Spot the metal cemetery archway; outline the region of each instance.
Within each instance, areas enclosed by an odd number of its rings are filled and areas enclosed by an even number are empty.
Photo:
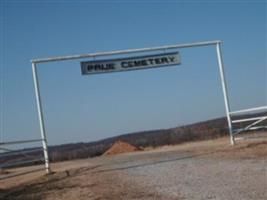
[[[232,116],[237,114],[255,111],[263,110],[267,110],[267,106],[260,107],[237,111],[230,111],[227,87],[225,77],[224,70],[224,66],[221,51],[221,41],[217,40],[218,41],[210,41],[194,43],[176,45],[164,46],[149,48],[134,49],[117,51],[104,52],[88,54],[77,55],[57,57],[42,59],[35,59],[31,60],[32,64],[32,68],[35,90],[39,121],[41,133],[41,138],[43,149],[45,164],[46,172],[50,174],[50,169],[48,151],[44,119],[43,118],[43,112],[38,79],[37,66],[39,63],[43,63],[59,61],[70,60],[75,60],[85,58],[93,58],[107,56],[111,56],[125,54],[137,53],[150,52],[162,50],[169,50],[187,48],[207,46],[215,46],[216,48],[220,76],[223,94],[226,114],[228,125],[230,137],[230,141],[232,145],[235,144],[235,135],[243,131],[250,130],[254,130],[260,128],[267,128],[267,126],[254,126],[267,119],[267,116],[242,119],[236,120],[232,120]],[[244,122],[248,122],[250,121],[254,121],[253,123],[241,129],[233,130],[232,124],[237,123]],[[108,69],[107,73],[108,72],[116,71],[120,71],[123,69],[115,69],[113,65],[107,65]],[[84,69],[84,63],[86,66],[86,63],[81,62],[83,73],[84,74],[90,73],[86,67]],[[151,61],[150,65],[152,65],[148,67],[159,67],[162,65],[157,65]],[[128,58],[129,61],[132,58]],[[147,68],[146,66],[142,68]],[[178,64],[178,61],[175,63]],[[91,67],[89,71],[92,69]]]

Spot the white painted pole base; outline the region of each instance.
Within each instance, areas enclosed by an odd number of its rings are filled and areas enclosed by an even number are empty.
[[[233,135],[231,135],[230,138],[230,143],[231,145],[235,145],[236,144],[235,139]]]

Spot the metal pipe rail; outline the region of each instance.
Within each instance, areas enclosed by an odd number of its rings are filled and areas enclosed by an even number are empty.
[[[20,150],[12,150],[4,148],[1,148],[0,146],[0,150],[3,150],[7,152],[0,153],[0,158],[3,157],[14,155],[20,155],[20,154],[24,156],[29,156],[25,154],[35,152],[42,151],[42,148],[31,149],[29,150],[30,149]]]
[[[251,130],[256,130],[263,129],[267,129],[267,126],[254,126],[256,127],[252,127],[248,129],[243,128],[241,129],[236,129],[236,131],[240,131],[241,132]],[[237,135],[239,133],[234,133],[234,135]]]
[[[267,127],[267,126],[263,125],[264,126],[254,126],[256,125],[266,120],[267,120],[267,116],[265,115],[266,116],[254,117],[250,117],[241,119],[231,120],[232,125],[233,124],[247,122],[254,121],[254,122],[248,125],[244,128],[234,129],[233,132],[234,137],[242,132],[252,130],[266,129]],[[262,107],[258,107],[246,109],[235,111],[229,112],[230,117],[231,116],[244,113],[243,114],[251,112],[259,111],[263,111],[266,110],[267,112],[267,106],[260,106]],[[240,140],[240,139],[241,138],[237,139]]]
[[[256,125],[260,123],[266,119],[267,119],[266,117],[263,117],[261,118],[249,125],[244,128],[239,130],[240,131],[238,131],[233,134],[238,134],[243,131],[251,130],[251,128],[252,128]]]
[[[267,106],[262,106],[260,107],[259,107],[247,109],[242,110],[234,111],[229,112],[230,115],[234,115],[237,114],[250,112],[262,110],[267,110]]]
[[[35,155],[27,155],[27,153],[42,151],[42,148],[29,149],[19,150],[13,150],[2,147],[0,147],[0,150],[3,150],[7,152],[0,153],[0,162],[4,158],[8,156],[20,155],[24,157],[20,158],[19,158],[11,160],[8,161],[0,164],[0,169],[4,169],[8,168],[17,167],[20,165],[29,164],[36,162],[44,162],[45,160],[46,159],[42,156],[43,157],[38,157]],[[27,174],[30,173],[46,169],[43,167],[39,169],[29,170],[25,172],[17,173],[9,175],[0,175],[0,180]],[[7,141],[8,145],[21,143],[30,142],[43,141],[39,139],[40,140],[29,140],[12,142],[8,142]]]
[[[40,142],[44,140],[42,139],[35,139],[31,140],[27,140],[17,141],[4,142],[0,143],[0,146],[9,145],[19,144],[28,143]]]
[[[236,123],[245,122],[259,120],[263,119],[267,119],[267,116],[261,116],[263,117],[258,117],[248,118],[236,120],[232,120],[232,123]]]
[[[5,151],[1,153],[0,154],[0,158],[2,161],[5,157],[12,156],[20,155],[22,156],[16,159],[10,160],[6,162],[0,164],[0,169],[10,168],[12,167],[16,167],[20,165],[29,164],[36,162],[44,162],[45,160],[44,156],[40,157],[38,157],[35,155],[26,155],[29,153],[35,152],[42,151],[43,148],[27,149],[18,150],[14,150],[4,147],[5,146],[17,145],[21,144],[30,143],[43,142],[43,139],[33,139],[29,140],[11,141],[5,142],[1,142],[0,145],[0,150]],[[9,175],[11,176],[0,175],[0,180],[25,174],[26,173],[17,173],[19,174]],[[28,173],[36,171],[37,170],[29,170]]]
[[[77,55],[65,56],[52,57],[48,58],[40,59],[32,59],[31,62],[34,63],[40,63],[51,62],[69,60],[73,60],[92,57],[97,57],[110,56],[124,54],[138,53],[154,51],[159,51],[163,50],[172,49],[185,48],[202,46],[215,45],[221,43],[221,41],[219,40],[214,40],[216,41],[211,41],[199,42],[183,44],[171,45],[162,46],[158,47],[144,48],[135,49],[123,50],[114,51],[104,52],[93,53]]]

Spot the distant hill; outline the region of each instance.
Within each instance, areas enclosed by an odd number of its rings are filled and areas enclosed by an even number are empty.
[[[129,143],[135,146],[140,147],[156,147],[164,145],[177,144],[188,141],[201,140],[220,137],[228,133],[227,126],[227,122],[225,118],[221,118],[219,119],[211,120],[190,125],[167,129],[162,129],[147,131],[143,131],[132,133],[125,134],[101,140],[95,142],[83,143],[68,144],[53,146],[49,147],[49,152],[51,161],[57,161],[70,160],[80,158],[85,158],[97,156],[101,155],[115,143],[116,141],[121,140]]]
[[[224,136],[228,134],[228,127],[226,118],[218,118],[193,124],[172,128],[166,129],[162,129],[147,131],[143,131],[132,133],[125,134],[101,140],[94,142],[82,143],[75,143],[52,146],[49,146],[49,150],[50,160],[54,162],[66,160],[70,160],[84,158],[93,157],[102,155],[105,151],[111,147],[116,141],[121,140],[133,145],[137,147],[156,147],[166,145],[170,145],[177,144],[190,141],[203,140],[216,138]],[[0,164],[7,161],[7,160],[20,159],[21,155],[19,156],[8,156],[0,157]],[[31,156],[42,156],[42,151],[29,154]],[[241,117],[252,117],[253,115],[247,115]],[[267,112],[265,112],[260,115],[267,115]]]

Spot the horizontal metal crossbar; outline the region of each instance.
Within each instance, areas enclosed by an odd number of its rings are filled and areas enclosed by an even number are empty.
[[[168,50],[173,49],[184,48],[201,46],[214,45],[222,42],[218,40],[214,41],[210,41],[191,43],[186,44],[170,45],[162,46],[158,47],[146,48],[133,49],[123,50],[114,51],[104,52],[95,53],[87,54],[76,55],[64,56],[55,57],[40,59],[34,59],[30,61],[33,63],[39,63],[50,62],[59,61],[70,60],[86,58],[92,57],[109,56],[123,54],[138,53],[152,51]]]
[[[4,142],[0,143],[0,146],[7,145],[21,144],[26,143],[31,143],[43,141],[42,139],[35,139],[31,140],[27,140],[17,141]]]
[[[0,153],[0,158],[3,157],[14,155],[18,155],[22,154],[20,155],[26,155],[24,154],[40,151],[42,151],[42,148],[31,149],[29,150],[30,149],[20,150],[12,150],[4,148],[1,148],[0,146],[0,150],[3,150],[8,152]]]
[[[241,133],[239,132],[250,130],[254,130],[251,128],[255,128],[255,124],[256,125],[260,123],[266,119],[264,116],[263,118],[259,119],[251,124],[247,125],[245,128],[237,130],[237,132],[233,134],[236,134],[234,135]]]
[[[263,129],[267,129],[267,126],[256,126],[258,127],[253,127],[249,129],[251,130]]]
[[[44,161],[44,158],[43,157],[41,158],[30,160],[24,161],[26,160],[22,161],[14,162],[15,163],[0,164],[0,168],[5,168],[12,167],[23,164],[27,164],[39,161]]]
[[[247,130],[253,130],[262,129],[266,129],[267,127],[267,126],[254,126],[256,127],[252,127]]]
[[[259,107],[247,109],[236,111],[229,112],[229,114],[234,115],[232,114],[237,114],[249,112],[263,110],[267,110],[267,106],[262,106],[260,107]]]
[[[261,117],[248,118],[237,120],[233,120],[232,123],[237,123],[242,122],[253,121],[263,119],[265,119],[263,120],[267,119],[267,116],[263,116]]]
[[[233,134],[235,135],[239,134],[241,132],[251,130],[266,129],[267,129],[267,126],[253,126],[253,127],[246,129],[245,128],[241,129],[236,129],[233,131],[237,131]]]

